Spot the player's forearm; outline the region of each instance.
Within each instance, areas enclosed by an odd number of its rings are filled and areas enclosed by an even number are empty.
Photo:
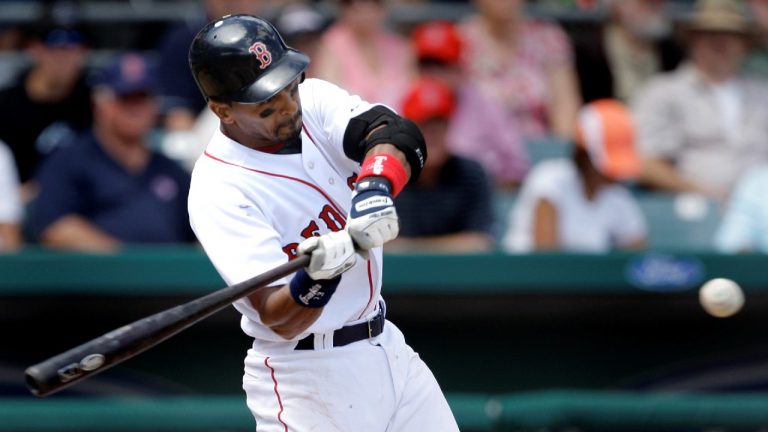
[[[258,311],[261,322],[279,335],[286,339],[291,339],[302,333],[317,320],[322,312],[322,308],[310,308],[301,306],[292,298],[288,285],[279,287],[267,288],[248,297],[252,305]]]
[[[41,236],[42,243],[50,247],[83,251],[94,252],[111,252],[117,250],[120,245],[120,241],[100,229],[82,217],[77,215],[67,215],[62,217],[45,229]]]

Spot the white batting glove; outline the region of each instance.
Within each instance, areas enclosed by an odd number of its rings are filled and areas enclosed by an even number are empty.
[[[374,178],[375,179],[365,179],[358,184],[352,200],[352,206],[347,223],[347,229],[358,248],[364,251],[381,246],[387,242],[396,238],[399,232],[399,221],[390,192],[388,184]]]
[[[355,249],[351,238],[348,232],[343,231],[329,233],[318,237],[311,237],[301,242],[298,247],[298,254],[311,254],[311,259],[309,264],[306,269],[307,274],[313,279],[317,280],[332,279],[341,274],[353,266],[356,261]]]

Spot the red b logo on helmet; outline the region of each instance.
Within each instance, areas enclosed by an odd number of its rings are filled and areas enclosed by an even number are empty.
[[[256,42],[250,46],[249,51],[250,52],[256,55],[260,63],[260,69],[264,69],[271,64],[272,60],[271,54],[264,43],[260,42]]]

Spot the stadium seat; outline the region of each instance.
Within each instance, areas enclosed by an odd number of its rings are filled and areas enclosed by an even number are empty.
[[[718,203],[701,195],[687,194],[677,194],[657,192],[637,192],[636,196],[647,221],[649,231],[648,244],[650,249],[661,250],[692,252],[705,252],[713,250],[713,237],[721,218],[721,209]]]

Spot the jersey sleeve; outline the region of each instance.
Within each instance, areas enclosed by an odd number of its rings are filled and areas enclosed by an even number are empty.
[[[301,89],[301,99],[305,121],[311,132],[316,131],[322,134],[322,139],[317,140],[319,145],[329,144],[335,152],[339,152],[342,157],[346,158],[343,151],[343,138],[348,124],[351,119],[371,109],[374,105],[329,82],[318,79],[307,79]]]
[[[215,182],[204,184],[193,176],[193,185],[188,204],[191,226],[202,246],[216,269],[228,285],[238,283],[265,272],[287,261],[287,255],[282,252],[279,236],[259,207],[235,188]],[[288,282],[288,277],[275,281],[273,285],[280,285]],[[216,178],[208,174],[207,180]]]

